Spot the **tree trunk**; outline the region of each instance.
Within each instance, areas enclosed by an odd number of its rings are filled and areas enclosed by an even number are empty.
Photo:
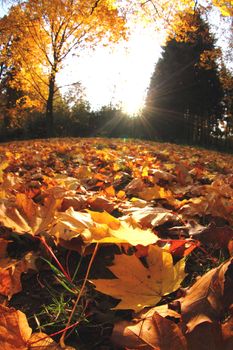
[[[55,89],[55,70],[53,70],[50,76],[49,81],[49,92],[46,107],[46,132],[48,137],[50,137],[54,135],[54,123],[53,108],[53,104]]]

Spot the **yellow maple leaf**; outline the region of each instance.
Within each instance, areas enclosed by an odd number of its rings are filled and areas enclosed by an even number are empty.
[[[169,253],[156,246],[149,246],[147,261],[148,267],[145,267],[139,259],[134,255],[130,256],[126,255],[115,255],[114,265],[109,268],[113,274],[118,278],[116,279],[103,279],[91,280],[95,285],[97,290],[105,294],[111,295],[113,297],[122,300],[114,309],[132,309],[137,312],[145,307],[157,304],[163,296],[177,290],[185,276],[184,267],[185,269],[185,263],[184,258],[174,265],[173,264],[172,255]]]
[[[158,237],[154,234],[152,230],[148,229],[147,230],[143,230],[138,227],[135,228],[131,225],[126,222],[122,221],[117,229],[111,229],[105,224],[93,226],[88,230],[83,231],[81,235],[85,243],[107,243],[122,244],[126,243],[134,246],[139,245],[147,246],[156,243]]]
[[[113,216],[106,212],[96,212],[88,210],[87,209],[88,214],[89,212],[93,221],[100,224],[104,224],[108,225],[111,229],[117,229],[120,227],[120,223],[118,219],[117,219]]]
[[[155,243],[158,238],[151,230],[143,230],[138,227],[135,229],[126,222],[120,220],[105,212],[94,212],[89,210],[85,213],[81,212],[75,212],[72,207],[62,213],[58,213],[56,224],[50,229],[50,234],[56,237],[59,241],[63,240],[68,241],[74,238],[81,237],[83,243],[88,244],[99,242],[100,243],[113,243],[115,244],[128,243],[135,246],[139,244],[146,246]]]

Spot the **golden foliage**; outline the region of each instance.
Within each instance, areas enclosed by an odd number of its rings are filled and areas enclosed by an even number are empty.
[[[120,14],[113,1],[106,0],[102,1],[73,1],[65,0],[43,1],[29,0],[29,1],[12,6],[8,15],[1,19],[0,27],[4,33],[1,37],[1,43],[4,47],[3,51],[5,63],[9,67],[14,66],[14,75],[11,84],[12,87],[24,92],[26,95],[17,101],[17,105],[23,108],[40,110],[44,107],[49,95],[49,85],[51,77],[55,78],[56,73],[62,69],[63,62],[69,53],[75,50],[81,51],[84,47],[90,47],[94,48],[97,43],[103,40],[106,45],[109,41],[116,42],[126,34],[124,14]]]

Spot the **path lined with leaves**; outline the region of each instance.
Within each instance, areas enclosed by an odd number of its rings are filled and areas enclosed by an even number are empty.
[[[230,350],[233,346],[232,322],[233,286],[232,244],[233,232],[233,156],[195,148],[141,141],[96,138],[92,139],[61,139],[14,142],[0,145],[0,347],[5,350],[50,349],[70,348],[66,343],[77,349],[153,349],[170,350],[195,349]],[[50,308],[48,280],[52,287],[59,290],[60,312]],[[81,333],[89,335],[91,323],[96,325],[95,343],[90,344]],[[44,295],[35,308],[33,292]],[[55,335],[56,342],[41,331]],[[41,312],[42,306],[51,312]],[[100,333],[101,327],[109,331]],[[34,289],[27,288],[33,282]],[[29,300],[26,306],[26,294]],[[74,331],[69,338],[70,330]]]

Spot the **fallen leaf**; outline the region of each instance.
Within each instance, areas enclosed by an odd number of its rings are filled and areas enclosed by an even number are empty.
[[[7,257],[7,247],[9,243],[9,241],[2,238],[0,238],[0,259]]]
[[[148,207],[140,208],[136,208],[132,207],[130,216],[144,228],[150,228],[160,226],[169,221],[176,222],[180,220],[178,215],[173,213],[172,211],[161,207],[152,207],[146,206]],[[126,220],[127,220],[127,216],[126,216],[122,218]]]
[[[154,187],[149,187],[138,193],[139,198],[143,199],[147,201],[150,201],[155,199],[159,199],[172,197],[172,195],[170,191],[164,189],[164,188],[157,185],[152,186]]]
[[[61,203],[61,199],[56,199],[52,196],[48,198],[44,206],[35,203],[32,199],[28,197],[24,194],[17,194],[15,203],[10,200],[2,200],[0,203],[0,224],[20,234],[29,233],[33,235],[37,235],[43,231],[46,231],[53,220],[57,207],[59,207]]]
[[[9,308],[0,304],[0,346],[1,350],[62,350],[62,349],[54,340],[44,333],[32,333],[32,329],[29,327],[26,315],[22,312],[13,308]],[[63,350],[75,350],[76,349],[70,346],[66,346]]]
[[[233,230],[230,226],[217,227],[214,223],[212,224],[197,233],[192,234],[191,236],[196,239],[200,240],[203,243],[215,244],[222,248],[227,248],[229,243],[232,238],[233,240]]]
[[[32,332],[31,328],[29,327],[27,319],[24,313],[18,310],[0,305],[0,350],[27,350],[28,348],[27,343],[31,336]]]
[[[207,321],[199,324],[198,324],[192,332],[186,334],[186,337],[188,348],[190,350],[225,350],[221,330],[220,323],[216,322],[211,323]]]
[[[222,332],[224,344],[224,350],[232,350],[233,348],[233,315],[231,315],[230,318],[225,321],[223,325],[222,323]]]
[[[0,167],[0,182],[4,181],[3,180],[4,170],[9,166],[9,162],[6,160],[5,160],[1,162]]]
[[[150,350],[154,349],[165,350],[187,350],[186,340],[179,327],[176,323],[161,316],[160,314],[153,310],[150,315],[146,314],[138,318],[133,322],[122,321],[117,323],[114,327],[112,337],[112,341],[118,346],[126,347],[129,349],[141,349]]]
[[[197,241],[192,240],[188,239],[184,240],[178,239],[180,240],[161,240],[161,242],[167,242],[167,246],[162,248],[166,249],[172,254],[173,258],[177,258],[179,259],[188,255],[196,248],[201,244]]]
[[[127,195],[136,195],[141,191],[144,189],[145,185],[142,179],[138,178],[134,178],[124,189],[125,193],[127,193]]]
[[[70,346],[66,346],[62,348],[50,337],[46,334],[41,332],[42,333],[33,333],[30,338],[28,342],[28,350],[75,350],[75,348]]]
[[[149,246],[147,261],[148,265],[148,268],[144,266],[140,260],[134,255],[130,256],[126,255],[116,255],[115,257],[113,266],[109,267],[110,270],[118,279],[107,279],[91,280],[95,285],[97,290],[103,293],[110,295],[115,298],[121,299],[120,303],[114,309],[132,309],[137,312],[147,306],[156,305],[164,295],[168,294],[178,289],[185,276],[184,270],[185,264],[184,259],[180,260],[174,267],[171,254],[155,246]]]
[[[163,180],[169,182],[176,180],[176,177],[170,173],[162,170],[156,169],[155,169],[151,171],[151,173],[153,176],[153,182],[155,183],[159,181],[159,180]]]
[[[78,237],[80,234],[82,232],[87,228],[91,226],[93,222],[89,213],[84,212],[86,213],[76,211],[71,207],[64,212],[57,213],[55,220],[55,224],[53,225],[49,231],[50,234],[55,237],[59,240],[60,239],[69,240],[75,237]]]
[[[101,224],[105,224],[110,228],[114,230],[118,229],[120,227],[120,223],[119,220],[114,217],[108,213],[106,212],[100,212],[88,211],[88,212],[91,216],[92,220],[96,223]]]
[[[65,211],[72,206],[75,211],[79,211],[84,209],[87,208],[87,199],[82,195],[78,196],[63,197],[65,198],[62,200],[61,209],[63,211]]]
[[[147,245],[155,243],[158,238],[151,230],[143,230],[139,228],[135,229],[125,222],[119,220],[106,212],[94,212],[89,210],[84,213],[74,211],[72,207],[63,213],[58,213],[56,223],[50,230],[50,234],[56,237],[58,241],[62,244],[62,240],[68,241],[75,238],[81,238],[84,244],[89,244],[98,242],[101,243],[113,243],[117,244],[122,243],[129,243],[133,245],[141,244],[142,245]]]
[[[0,294],[7,296],[9,300],[13,295],[22,290],[21,279],[21,274],[28,271],[30,269],[36,270],[35,261],[36,257],[32,253],[28,253],[23,259],[19,260],[8,258],[4,258],[0,260]]]
[[[147,246],[151,244],[153,244],[157,242],[158,238],[151,230],[147,229],[148,230],[143,230],[138,227],[134,228],[126,222],[122,221],[120,223],[120,227],[117,229],[109,229],[108,232],[108,237],[99,240],[100,243],[128,243],[134,246],[138,245]]]
[[[218,267],[211,270],[197,280],[197,282],[187,291],[187,295],[181,300],[182,319],[187,332],[191,332],[199,325],[203,323],[212,323],[217,322],[222,314],[233,302],[233,296],[232,292],[233,286],[232,270],[233,266],[233,260],[230,259]]]
[[[101,211],[105,211],[109,213],[110,213],[114,210],[115,206],[114,202],[110,201],[109,199],[103,197],[103,196],[100,196],[96,197],[90,197],[92,198],[88,199],[88,203],[90,207],[91,210],[96,211],[96,210]]]

